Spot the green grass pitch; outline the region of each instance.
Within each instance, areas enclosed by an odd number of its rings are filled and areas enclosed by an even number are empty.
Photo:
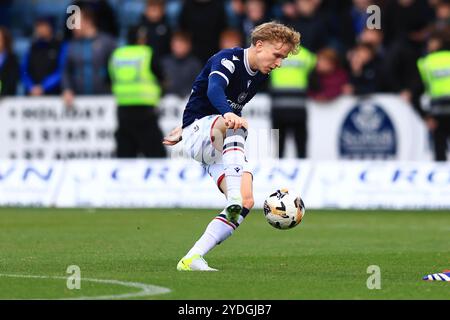
[[[124,286],[114,282],[108,283],[83,281],[83,278],[104,279],[149,284],[170,289],[169,293],[133,298],[142,299],[330,299],[450,299],[450,283],[422,281],[423,276],[450,268],[450,213],[442,211],[369,211],[307,210],[303,222],[296,228],[289,230],[276,230],[266,223],[261,210],[253,210],[234,235],[206,256],[210,266],[218,268],[220,272],[176,272],[176,264],[198,238],[217,210],[157,209],[138,210],[124,209],[48,209],[0,208],[0,286],[0,299],[61,299],[83,297],[112,297],[140,292],[139,288]],[[5,274],[53,277],[68,277],[66,270],[69,265],[78,265],[81,271],[81,289],[68,290],[65,278],[33,278],[6,277]],[[380,266],[381,289],[368,290],[367,279],[372,275],[366,271],[370,265]]]

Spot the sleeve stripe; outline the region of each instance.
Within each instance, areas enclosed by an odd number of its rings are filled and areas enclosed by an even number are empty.
[[[223,77],[226,81],[227,83],[227,87],[229,83],[229,80],[226,75],[219,71],[214,71],[210,73],[209,76],[211,76],[211,75],[216,73],[217,74],[218,74]]]

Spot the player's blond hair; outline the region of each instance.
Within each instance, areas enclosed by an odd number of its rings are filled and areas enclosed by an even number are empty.
[[[291,48],[290,53],[293,54],[297,54],[299,50],[301,34],[292,28],[277,22],[273,21],[271,22],[264,23],[255,27],[251,34],[251,41],[252,45],[256,45],[257,40],[265,41],[282,42],[282,43],[290,45]]]

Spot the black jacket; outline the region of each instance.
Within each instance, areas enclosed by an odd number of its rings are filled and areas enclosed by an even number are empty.
[[[19,81],[20,75],[20,71],[19,67],[18,60],[15,54],[7,54],[4,62],[0,68],[0,96],[15,95],[17,91],[17,86]]]
[[[26,92],[28,93],[33,85],[43,85],[44,87],[45,94],[60,94],[61,79],[63,68],[64,59],[62,49],[63,47],[61,42],[56,40],[49,41],[51,42],[37,41],[32,44],[31,48],[24,62],[23,71],[23,78]]]
[[[142,16],[140,24],[130,29],[129,32],[137,32],[138,29],[142,27],[146,29],[147,35],[147,44],[151,47],[153,51],[153,55],[159,62],[164,55],[170,54],[170,42],[172,35],[172,31],[165,17],[160,21],[156,23],[151,22],[144,16]]]
[[[192,42],[193,54],[199,58],[204,63],[214,54],[219,50],[219,43],[220,35],[227,27],[226,13],[223,1],[216,0],[212,1],[187,0],[183,2],[183,6],[180,14],[178,23],[180,28],[191,33],[192,37]]]
[[[382,78],[380,59],[374,58],[363,66],[362,71],[360,75],[356,75],[350,72],[350,82],[354,87],[354,95],[363,95],[376,93],[380,91]]]

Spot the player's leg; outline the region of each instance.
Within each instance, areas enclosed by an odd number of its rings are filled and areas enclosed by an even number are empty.
[[[181,259],[177,266],[177,270],[193,271],[191,270],[202,271],[215,271],[216,269],[210,268],[203,257],[205,255],[216,246],[229,238],[242,222],[254,205],[252,181],[252,174],[249,172],[244,172],[242,176],[241,192],[242,196],[242,204],[243,208],[241,213],[237,219],[236,223],[232,223],[226,219],[226,208],[214,218],[208,225],[204,233],[185,256],[185,257]],[[220,179],[219,188],[223,191],[227,190],[226,179]]]
[[[242,222],[248,214],[254,205],[253,188],[253,177],[252,172],[244,171],[242,175],[240,192],[242,197],[242,210],[236,222],[234,223],[229,222],[228,225],[234,226],[233,230],[235,230]],[[225,179],[223,179],[220,184],[219,189],[227,195],[226,189],[227,191],[227,183]],[[220,237],[223,239],[219,243],[223,242],[227,237],[231,236],[232,232],[225,237]],[[223,212],[216,217],[222,218],[226,218]]]
[[[222,152],[222,160],[224,167],[225,179],[227,186],[227,196],[226,217],[228,221],[236,223],[242,209],[241,182],[242,175],[245,162],[245,143],[247,136],[248,127],[246,126],[236,130],[226,128],[225,122],[222,117],[218,117],[213,123],[211,127],[211,133],[213,144],[217,150]]]

